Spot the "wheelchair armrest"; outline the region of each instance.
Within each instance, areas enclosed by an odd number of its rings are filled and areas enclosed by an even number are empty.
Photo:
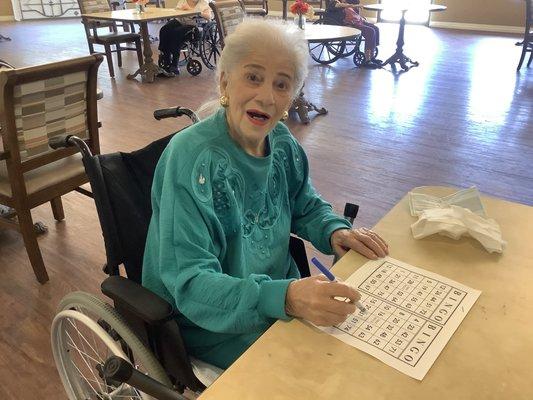
[[[175,315],[173,308],[169,303],[154,293],[131,280],[120,276],[111,276],[104,280],[101,286],[102,293],[112,299],[115,305],[120,304],[120,306],[151,325],[158,325],[172,319]]]

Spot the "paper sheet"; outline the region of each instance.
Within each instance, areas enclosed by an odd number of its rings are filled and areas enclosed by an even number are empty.
[[[367,262],[345,281],[361,293],[361,301],[367,310],[366,314],[358,311],[347,318],[345,322],[335,327],[318,327],[336,338],[375,357],[390,366],[418,380],[422,380],[444,347],[478,298],[481,292],[439,275],[407,264],[389,257],[380,260]]]

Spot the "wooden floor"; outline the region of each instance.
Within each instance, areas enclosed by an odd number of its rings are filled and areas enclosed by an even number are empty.
[[[330,114],[313,119],[310,125],[302,125],[294,119],[287,122],[308,153],[314,185],[341,213],[344,201],[353,201],[361,206],[358,225],[372,226],[410,189],[423,185],[477,186],[483,193],[533,206],[533,69],[514,72],[521,49],[514,46],[517,36],[454,31],[408,26],[406,33],[405,53],[421,65],[398,77],[385,70],[358,70],[348,58],[328,67],[310,64],[310,75],[306,82],[306,95],[318,105],[327,107]],[[58,302],[67,293],[77,289],[97,294],[104,275],[100,270],[105,258],[96,212],[91,200],[75,192],[64,197],[66,221],[55,223],[49,205],[34,210],[34,219],[45,222],[50,230],[39,241],[51,280],[43,286],[35,281],[20,235],[11,231],[0,231],[0,399],[65,399],[52,358],[49,338],[51,322]],[[136,149],[185,125],[187,121],[155,121],[151,116],[154,109],[178,105],[195,108],[216,96],[214,74],[207,69],[195,78],[185,73],[173,79],[158,79],[153,85],[126,80],[126,75],[135,69],[135,54],[126,54],[124,68],[116,69],[117,79],[110,79],[104,62],[99,73],[99,86],[105,93],[99,104],[99,116],[103,126],[100,133],[103,152]],[[0,57],[20,67],[84,55],[87,51],[83,30],[78,20],[23,23],[0,23],[0,33],[12,37],[12,42],[0,43]],[[379,57],[386,58],[394,50],[397,25],[381,25],[383,34]],[[157,34],[158,25],[152,25],[152,33]]]

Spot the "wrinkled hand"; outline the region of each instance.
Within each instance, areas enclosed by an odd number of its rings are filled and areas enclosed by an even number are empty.
[[[366,228],[361,228],[357,229],[341,229],[334,232],[331,236],[330,241],[333,251],[341,258],[348,250],[352,249],[366,257],[373,260],[388,255],[388,245],[378,234]]]
[[[286,296],[285,307],[287,315],[302,318],[316,325],[323,326],[329,326],[336,325],[346,320],[348,315],[354,313],[356,308],[354,303],[360,299],[360,294],[353,288],[343,283],[335,282],[330,282],[324,275],[319,275],[292,281],[289,285]],[[344,302],[333,297],[340,297],[347,298],[351,302]]]

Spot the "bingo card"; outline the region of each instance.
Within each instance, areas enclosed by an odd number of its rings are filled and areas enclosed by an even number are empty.
[[[366,314],[358,310],[337,327],[318,327],[342,341],[367,353],[398,370],[421,381],[479,296],[481,292],[439,275],[388,257],[378,260],[367,262],[344,282],[359,290],[361,297],[361,302],[366,308]]]

